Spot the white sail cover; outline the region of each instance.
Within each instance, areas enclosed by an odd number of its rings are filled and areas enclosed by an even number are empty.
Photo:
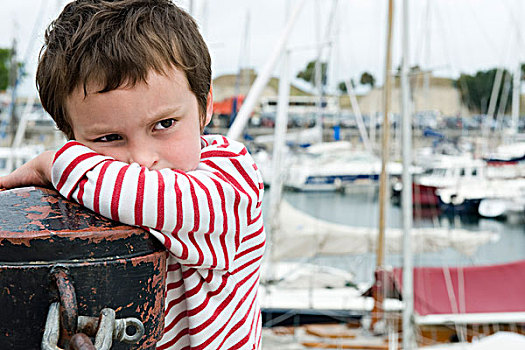
[[[292,207],[288,202],[282,201],[280,205],[280,228],[274,233],[272,251],[272,260],[279,260],[293,258],[306,258],[321,255],[361,254],[375,251],[378,232],[377,228],[363,227],[354,227],[330,222],[318,219]],[[478,231],[474,232],[462,229],[442,228],[414,228],[412,232],[413,253],[434,252],[450,247],[465,255],[473,255],[480,246],[492,241],[497,241],[500,236],[496,233],[485,231]],[[386,238],[385,252],[394,254],[402,252],[402,239],[403,233],[401,229],[388,228],[385,232]]]
[[[492,350],[496,349],[515,350],[520,350],[525,349],[525,335],[509,332],[501,331],[494,334],[484,337],[480,340],[476,340],[471,343],[442,344],[440,345],[425,347],[425,349],[430,350]]]

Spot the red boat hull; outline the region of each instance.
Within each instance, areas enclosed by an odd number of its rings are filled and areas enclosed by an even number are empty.
[[[415,183],[413,183],[413,204],[428,207],[439,207],[439,202],[438,197],[436,193],[437,188],[433,186],[427,186]]]

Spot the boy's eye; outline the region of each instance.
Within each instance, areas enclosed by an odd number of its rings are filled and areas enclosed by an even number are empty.
[[[160,130],[169,128],[174,125],[175,121],[175,120],[171,118],[169,119],[165,119],[160,121],[155,124],[154,129],[156,130]]]
[[[115,134],[109,134],[111,135],[106,135],[99,138],[95,139],[95,142],[109,142],[121,140],[123,138],[119,135]]]

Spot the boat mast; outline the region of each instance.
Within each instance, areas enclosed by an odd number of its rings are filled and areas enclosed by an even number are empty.
[[[504,70],[502,67],[498,67],[495,77],[488,108],[486,113],[485,122],[481,125],[482,130],[481,137],[482,141],[489,139],[489,129],[490,127],[489,122],[492,122],[496,117],[496,105],[502,83]],[[486,142],[482,142],[483,146],[482,152],[485,156],[489,150]],[[502,97],[503,99],[503,94],[500,99],[500,106]]]
[[[278,60],[281,56],[285,48],[287,42],[296,20],[304,4],[305,0],[299,0],[293,9],[281,36],[275,46],[273,51],[262,70],[257,76],[240,109],[235,120],[232,124],[227,134],[228,137],[234,139],[239,139],[241,136],[245,126],[257,102],[260,95],[270,79],[272,72]]]
[[[403,228],[403,283],[402,290],[404,303],[402,329],[403,349],[409,350],[414,348],[413,329],[413,264],[411,234],[412,234],[412,218],[413,210],[411,165],[412,161],[412,133],[410,99],[409,70],[409,0],[403,0],[402,25],[402,55],[401,78],[402,134],[402,156],[403,164],[402,181],[403,185],[402,196]]]
[[[512,136],[514,142],[517,133],[518,127],[518,123],[520,111],[520,103],[521,81],[521,64],[520,62],[519,51],[516,56],[515,70],[513,76],[512,102],[511,115],[512,116],[511,121],[511,127],[510,132]],[[516,46],[519,48],[519,45]]]
[[[322,109],[323,95],[323,77],[321,61],[321,57],[323,48],[323,44],[321,41],[321,37],[320,10],[320,1],[316,0],[315,5],[315,19],[316,33],[317,55],[315,63],[315,67],[314,82],[317,100],[316,105],[317,105],[316,112],[315,127],[317,131],[317,137],[316,142],[319,143],[323,141]]]
[[[388,180],[387,167],[389,152],[389,139],[390,127],[388,118],[390,109],[391,99],[391,72],[392,50],[393,0],[388,0],[387,30],[386,45],[385,68],[385,79],[383,91],[383,117],[382,140],[381,157],[382,161],[380,177],[379,198],[379,227],[377,244],[376,263],[376,270],[383,270],[384,260],[385,234],[386,210],[388,195]],[[374,298],[374,307],[372,313],[372,327],[378,321],[383,318],[383,300],[384,298],[382,290],[385,286],[383,281],[376,281],[377,286]]]
[[[238,106],[239,102],[239,97],[241,93],[241,85],[244,80],[243,78],[249,74],[243,70],[243,59],[247,59],[248,55],[249,48],[248,43],[249,42],[248,38],[250,19],[250,14],[247,8],[246,10],[245,21],[244,34],[241,39],[241,49],[239,55],[238,68],[238,72],[236,76],[234,88],[234,93],[232,101],[232,106],[229,125],[234,121],[237,115]],[[249,79],[249,75],[247,78]]]
[[[333,26],[335,22],[335,18],[338,2],[338,0],[333,0],[328,21],[324,41],[322,41],[321,34],[321,4],[319,0],[316,0],[315,7],[316,33],[316,37],[317,53],[315,63],[315,67],[314,82],[317,100],[316,103],[316,118],[315,127],[317,130],[317,142],[323,142],[323,108],[325,97],[324,86],[326,83],[325,78],[327,78],[328,72],[327,65],[326,66],[325,72],[323,72],[321,59],[323,54],[323,50],[327,44],[329,49],[331,49],[332,42],[331,37]],[[326,63],[328,64],[328,59]]]
[[[372,154],[373,150],[362,116],[354,90],[352,84],[351,79],[349,79],[344,81],[346,87],[347,93],[349,97],[351,106],[355,117],[358,128],[358,130],[364,146],[367,151]]]
[[[520,110],[521,81],[521,64],[520,60],[521,56],[520,48],[521,48],[522,39],[520,29],[520,21],[518,20],[519,16],[522,12],[521,2],[518,2],[516,11],[517,17],[513,17],[516,31],[516,41],[515,64],[512,85],[512,94],[511,117],[511,122],[510,133],[512,142],[515,142],[518,131],[518,126]]]
[[[285,147],[285,142],[287,129],[290,87],[289,67],[290,55],[290,50],[285,50],[281,59],[281,73],[279,79],[279,93],[277,107],[277,112],[274,130],[274,142],[272,154],[272,172],[270,188],[270,201],[269,206],[270,222],[269,229],[267,233],[269,243],[267,247],[268,271],[266,275],[267,280],[273,281],[275,277],[273,262],[274,260],[274,250],[275,236],[280,229],[280,206],[282,194],[282,189],[283,171],[282,167],[283,163],[282,158]],[[287,1],[286,11],[287,15],[289,11],[289,0]]]

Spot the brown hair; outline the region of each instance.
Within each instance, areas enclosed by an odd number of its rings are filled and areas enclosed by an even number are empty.
[[[206,115],[207,94],[210,90],[211,78],[211,59],[206,45],[193,18],[169,0],[77,0],[66,5],[59,17],[46,29],[45,43],[41,50],[36,77],[37,86],[43,107],[54,119],[58,127],[70,140],[74,137],[65,106],[67,97],[78,87],[82,86],[86,96],[88,83],[96,83],[104,87],[98,92],[105,92],[117,89],[121,86],[133,86],[137,83],[146,81],[149,71],[153,70],[164,75],[168,67],[174,66],[185,72],[190,88],[197,98],[201,115],[201,126],[203,126]]]

